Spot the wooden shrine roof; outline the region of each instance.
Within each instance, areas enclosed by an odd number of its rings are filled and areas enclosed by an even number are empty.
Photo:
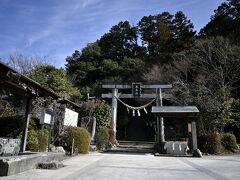
[[[37,96],[43,97],[47,97],[49,96],[53,98],[54,99],[59,100],[63,103],[68,103],[75,107],[79,107],[78,105],[71,101],[67,99],[61,97],[52,91],[44,87],[40,84],[37,82],[18,72],[12,68],[5,64],[0,61],[0,90],[21,96],[31,97],[33,98]]]
[[[198,108],[195,106],[153,106],[152,109],[152,113],[157,115],[161,117],[195,117],[199,112]]]

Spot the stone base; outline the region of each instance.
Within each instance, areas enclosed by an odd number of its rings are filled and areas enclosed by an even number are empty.
[[[198,149],[197,149],[193,151],[193,157],[197,157],[202,158],[203,157],[201,151]]]
[[[55,161],[62,161],[64,158],[64,153],[34,153],[36,154],[21,155],[17,156],[5,157],[0,157],[0,176],[7,176],[12,175],[28,170],[36,168],[39,163]]]
[[[54,170],[64,167],[63,163],[58,161],[54,161],[50,162],[47,162],[39,163],[38,166],[39,169],[49,169]]]

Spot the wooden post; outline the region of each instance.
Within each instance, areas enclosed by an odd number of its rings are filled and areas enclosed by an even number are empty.
[[[74,143],[74,139],[73,137],[72,142],[71,155],[72,156],[74,155],[75,147],[74,149],[75,144],[74,146],[75,141]]]
[[[51,126],[53,125],[50,124],[48,128],[50,129],[48,129],[49,131],[48,144],[48,152],[52,151],[51,150],[51,146],[52,134],[52,130]]]
[[[195,121],[192,121],[191,124],[192,129],[191,127],[192,135],[192,145],[193,151],[198,149],[197,140],[196,124],[196,122]]]
[[[165,142],[165,138],[164,127],[164,120],[162,116],[160,119],[160,134],[161,142]],[[160,106],[163,106],[162,95],[162,90],[160,87],[159,91],[160,99]]]
[[[27,142],[28,130],[29,123],[30,119],[30,113],[32,100],[29,96],[26,101],[25,117],[24,125],[23,130],[23,134],[21,139],[21,143],[20,152],[25,152]]]
[[[53,109],[47,109],[47,112],[50,113],[51,117],[50,123],[48,127],[49,129],[49,135],[48,139],[49,137],[48,146],[48,152],[50,152],[51,151],[52,137],[54,137],[53,131],[54,121],[54,114]]]
[[[44,128],[44,124],[42,124],[41,127],[41,135],[40,144],[40,148],[41,150],[39,151],[44,151],[41,149],[43,146],[43,142]]]
[[[160,142],[160,118],[161,117],[157,116],[157,139],[156,137],[157,140],[158,145]],[[156,106],[159,106],[160,104],[160,99],[158,91],[158,89],[156,89],[157,98],[156,102]]]
[[[164,126],[164,121],[163,117],[157,117],[157,130],[158,134],[157,137],[157,141],[158,143],[163,142],[165,142]],[[157,94],[158,98],[156,102],[156,105],[159,106],[163,106],[162,96],[162,92],[160,87],[158,90],[157,88]]]
[[[117,93],[117,89],[115,88],[113,89],[112,90],[112,118],[111,125],[112,129],[114,132],[114,140],[117,141],[116,138],[116,127],[117,123],[116,125],[117,121],[117,98],[116,100]]]

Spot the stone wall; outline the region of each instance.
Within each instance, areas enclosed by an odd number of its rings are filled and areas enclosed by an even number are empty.
[[[28,154],[22,154],[18,156],[4,157],[0,157],[0,178],[1,180],[1,176],[7,176],[12,175],[26,171],[32,169],[36,168],[39,163],[57,161],[63,161],[65,153],[30,153]]]
[[[0,156],[11,156],[18,155],[18,154],[20,150],[20,143],[21,143],[20,139],[14,139],[0,138]]]

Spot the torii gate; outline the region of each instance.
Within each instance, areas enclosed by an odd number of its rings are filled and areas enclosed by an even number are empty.
[[[111,98],[112,100],[112,105],[111,114],[112,112],[111,126],[114,132],[114,138],[116,141],[116,134],[117,114],[117,98],[115,97],[122,98],[134,98],[149,99],[153,99],[157,97],[156,105],[159,106],[163,106],[162,98],[166,98],[166,95],[162,93],[162,89],[168,89],[172,88],[172,84],[163,83],[157,84],[143,84],[139,82],[135,82],[137,83],[127,84],[102,84],[102,88],[107,89],[112,89],[112,93],[102,94],[102,98]],[[163,117],[157,117],[157,142],[163,142],[165,141],[164,128],[164,121]],[[132,93],[130,94],[125,94],[117,91],[120,89],[132,89]],[[156,90],[152,93],[141,93],[143,88],[144,89],[149,89]]]

